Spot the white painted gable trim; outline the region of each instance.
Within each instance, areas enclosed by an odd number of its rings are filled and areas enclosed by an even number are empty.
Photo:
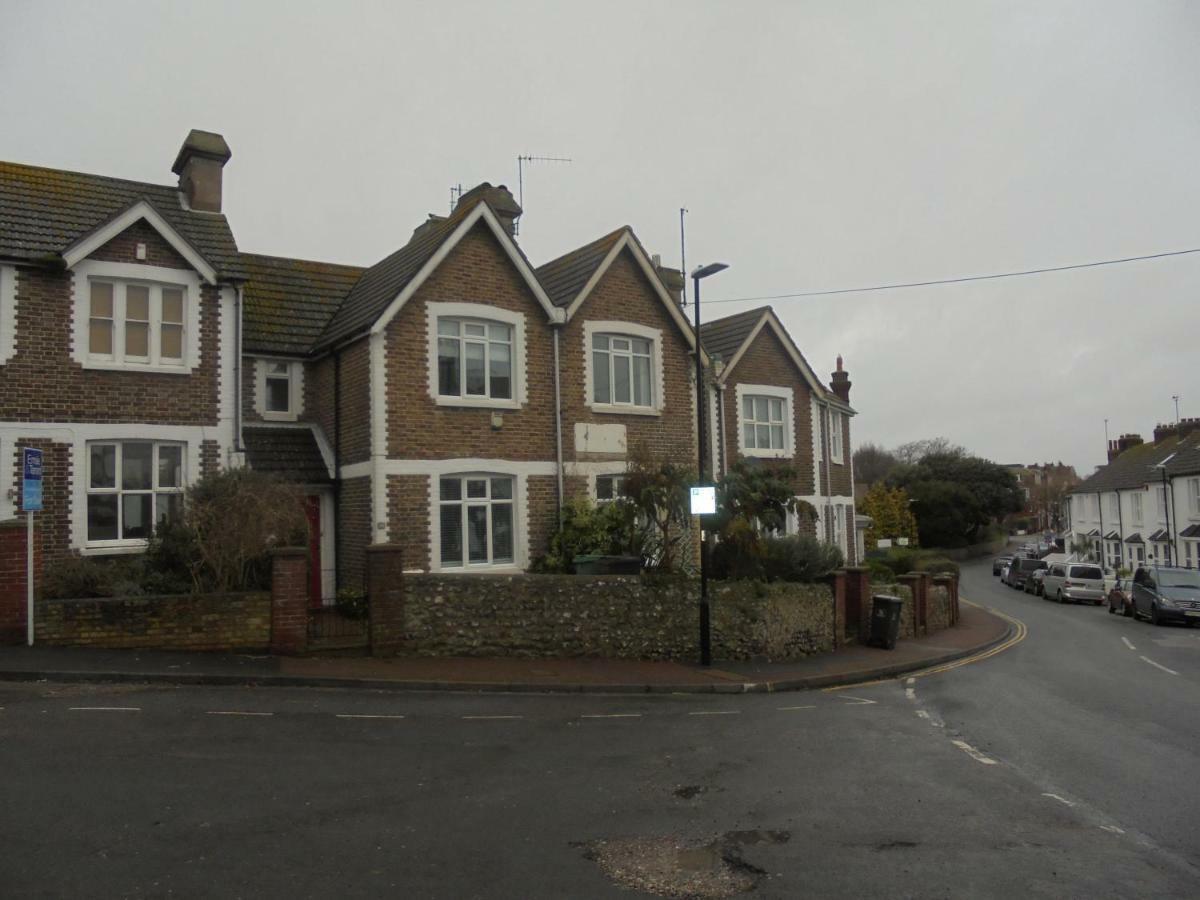
[[[727,381],[735,367],[764,328],[769,325],[787,351],[789,356],[816,396],[822,400],[827,399],[828,390],[823,386],[807,362],[797,351],[792,339],[772,311],[767,309],[748,337],[742,344],[727,365],[722,374],[722,382]]]
[[[469,213],[399,294],[392,301],[371,327],[371,334],[380,334],[395,316],[459,243],[481,219],[485,221],[546,312],[549,321],[555,323],[564,321],[562,311],[555,307],[538,281],[534,273],[486,202],[480,202],[473,211]]]
[[[570,321],[623,249],[629,249],[653,288],[684,336],[690,347],[695,351],[695,337],[693,329],[674,299],[666,290],[653,266],[639,245],[627,229],[618,240],[566,311],[566,320]],[[703,360],[706,366],[709,358],[701,350]]]
[[[216,284],[216,271],[147,201],[139,201],[109,221],[78,240],[64,251],[63,257],[68,267],[72,267],[109,241],[143,218],[210,284]]]

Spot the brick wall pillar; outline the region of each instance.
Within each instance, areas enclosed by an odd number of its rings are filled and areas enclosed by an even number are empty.
[[[857,635],[859,641],[865,642],[870,626],[871,607],[872,603],[868,570],[863,567],[848,567],[844,570],[846,574],[846,632]]]
[[[307,551],[303,548],[288,547],[275,549],[272,554],[270,651],[274,654],[285,655],[295,655],[304,653],[307,645],[308,603]]]
[[[833,648],[836,649],[845,643],[846,605],[847,575],[845,570],[837,570],[830,577],[830,585],[833,595]]]
[[[366,555],[367,571],[366,576],[370,617],[370,649],[372,655],[380,656],[395,655],[402,647],[404,640],[404,588],[402,547],[398,544],[377,544],[368,546]]]
[[[25,644],[27,636],[26,544],[26,520],[21,518],[0,522],[0,644]],[[34,546],[35,550],[34,569],[35,588],[40,584],[42,559],[40,534],[35,525]]]
[[[945,587],[949,597],[949,623],[952,625],[957,623],[959,619],[959,610],[958,581],[957,577],[951,574],[941,574],[933,577],[933,583]]]
[[[898,580],[909,587],[913,598],[912,611],[912,637],[918,637],[925,635],[927,631],[928,605],[928,592],[930,581],[930,575],[926,572],[914,572],[904,575],[898,576]]]

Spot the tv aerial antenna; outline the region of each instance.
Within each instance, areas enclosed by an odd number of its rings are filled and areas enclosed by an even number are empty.
[[[459,183],[450,187],[450,211],[452,214],[464,191],[461,183]]]
[[[570,158],[555,157],[549,156],[525,155],[518,155],[518,203],[524,210],[523,189],[523,172],[526,165],[536,162],[565,163],[569,164],[574,161]]]

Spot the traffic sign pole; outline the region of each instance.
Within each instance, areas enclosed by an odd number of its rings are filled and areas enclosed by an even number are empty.
[[[27,618],[27,645],[33,647],[34,639],[34,534],[33,513],[43,508],[42,480],[43,476],[43,453],[39,448],[23,447],[21,452],[23,477],[22,490],[22,509],[26,512],[27,526],[26,555]]]

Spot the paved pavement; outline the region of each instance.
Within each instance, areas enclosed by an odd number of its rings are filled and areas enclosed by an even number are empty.
[[[1011,637],[1013,625],[979,607],[964,603],[959,624],[919,640],[901,640],[893,651],[857,646],[788,663],[718,663],[709,669],[688,663],[587,659],[359,658],[351,657],[281,658],[250,655],[116,651],[45,647],[0,647],[0,680],[42,679],[68,681],[340,687],[354,685],[377,689],[605,692],[737,693],[808,689],[869,681],[952,661],[991,648]]]

